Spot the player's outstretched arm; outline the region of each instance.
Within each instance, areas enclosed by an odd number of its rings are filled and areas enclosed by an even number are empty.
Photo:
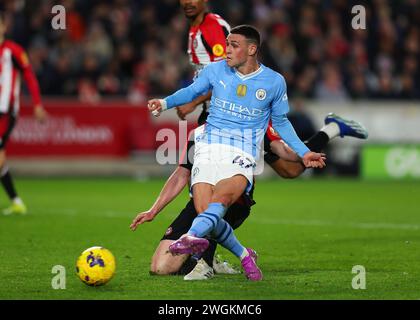
[[[138,213],[130,226],[130,230],[136,230],[137,226],[145,222],[149,222],[153,220],[163,209],[167,205],[179,194],[188,183],[190,176],[190,171],[184,167],[178,166],[177,168],[167,180],[158,197],[153,205],[149,210],[142,212]]]
[[[297,154],[281,140],[275,140],[270,143],[270,145],[271,151],[279,157],[284,160],[294,162],[301,162],[301,160]]]
[[[27,55],[23,48],[13,42],[11,49],[12,49],[13,61],[17,64],[20,71],[21,71],[27,87],[32,99],[34,107],[34,113],[35,117],[38,121],[42,123],[46,120],[48,115],[41,102],[41,95],[39,83],[34,72],[30,63]]]
[[[311,152],[308,148],[299,138],[290,122],[287,118],[285,114],[278,116],[274,117],[272,116],[273,127],[287,144],[300,156],[305,167],[312,168],[322,168],[326,166],[325,161],[326,159],[325,154],[321,153]]]
[[[302,158],[302,161],[305,167],[320,168],[325,167],[325,161],[326,159],[325,154],[312,152],[299,138],[294,129],[287,116],[289,109],[286,83],[283,77],[278,77],[279,81],[275,98],[271,106],[272,110],[271,117],[272,121],[272,125],[275,130],[297,155]]]
[[[185,117],[196,109],[197,106],[210,99],[211,97],[212,92],[210,90],[208,93],[195,99],[191,102],[177,107],[177,113],[178,117],[182,120],[185,120]]]

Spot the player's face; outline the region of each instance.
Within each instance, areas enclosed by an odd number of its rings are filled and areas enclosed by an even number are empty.
[[[205,11],[206,7],[207,0],[180,0],[180,4],[182,7],[187,18],[193,18],[197,16],[201,13]]]
[[[238,67],[247,62],[248,56],[249,43],[243,35],[237,34],[229,34],[226,40],[226,58],[227,64],[231,67]]]

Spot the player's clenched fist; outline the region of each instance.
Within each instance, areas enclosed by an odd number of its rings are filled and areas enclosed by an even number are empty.
[[[148,105],[147,105],[150,112],[156,117],[158,117],[162,111],[166,110],[166,101],[163,99],[152,99],[148,101]]]

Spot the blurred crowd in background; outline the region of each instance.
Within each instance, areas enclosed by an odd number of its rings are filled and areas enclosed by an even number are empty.
[[[350,101],[356,99],[420,99],[420,0],[379,0],[365,1],[321,0],[209,0],[209,10],[219,14],[232,26],[245,23],[255,25],[261,32],[264,40],[261,55],[261,62],[286,76],[290,97],[314,98],[323,101]],[[21,44],[27,51],[41,86],[43,95],[62,96],[78,96],[82,101],[95,103],[111,96],[125,96],[131,103],[142,104],[151,96],[164,96],[190,83],[193,75],[186,51],[187,45],[188,23],[179,5],[179,0],[88,0],[65,0],[61,1],[39,0],[2,1],[10,26],[7,37]],[[51,24],[52,16],[51,9],[54,4],[62,4],[66,9],[66,30],[53,30]],[[366,8],[366,30],[352,30],[352,6],[359,4]]]

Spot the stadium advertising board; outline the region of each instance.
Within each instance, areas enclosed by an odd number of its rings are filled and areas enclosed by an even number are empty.
[[[13,131],[7,148],[10,155],[17,156],[87,156],[91,155],[116,156],[126,156],[142,142],[143,136],[149,127],[149,116],[146,109],[125,104],[114,104],[93,106],[76,103],[68,103],[58,106],[52,102],[45,105],[49,115],[48,120],[42,124],[38,123],[32,115],[32,109],[24,107],[18,120],[16,127]]]
[[[420,179],[420,145],[412,144],[408,145],[367,145],[362,148],[361,167],[362,177],[367,178],[378,178],[401,179]]]

